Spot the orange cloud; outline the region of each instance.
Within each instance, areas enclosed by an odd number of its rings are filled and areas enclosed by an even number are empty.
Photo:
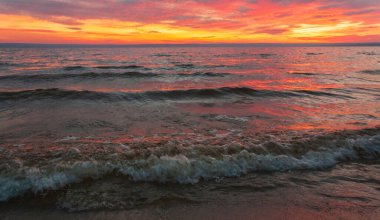
[[[196,0],[177,1],[171,0],[158,1],[148,0],[102,0],[94,2],[80,0],[76,1],[60,0],[36,0],[32,2],[25,0],[14,0],[6,2],[0,2],[0,42],[60,43],[249,43],[272,42],[290,43],[305,42],[355,42],[380,41],[380,1],[376,0],[361,1],[357,0],[241,0],[236,1]]]

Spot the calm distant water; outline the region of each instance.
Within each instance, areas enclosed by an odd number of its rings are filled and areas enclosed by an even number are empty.
[[[33,194],[54,194],[57,207],[73,211],[108,208],[115,209],[134,208],[177,193],[152,187],[147,189],[146,182],[172,184],[177,187],[186,186],[186,194],[181,190],[181,196],[188,200],[197,200],[202,196],[194,196],[200,183],[221,192],[233,190],[236,183],[246,184],[254,189],[264,182],[257,182],[262,176],[255,176],[255,181],[245,176],[264,172],[267,179],[285,171],[302,170],[305,181],[300,181],[290,173],[283,178],[297,186],[315,187],[323,184],[322,176],[340,179],[346,177],[358,191],[354,198],[363,198],[367,206],[380,206],[379,176],[380,133],[380,47],[214,47],[102,48],[0,48],[0,201],[4,202]],[[334,167],[339,170],[332,174],[324,173]],[[307,175],[313,170],[320,170],[314,175]],[[335,192],[341,196],[345,196],[344,192]],[[104,187],[109,193],[104,197]],[[359,176],[350,177],[357,171]],[[360,173],[363,167],[369,170]]]

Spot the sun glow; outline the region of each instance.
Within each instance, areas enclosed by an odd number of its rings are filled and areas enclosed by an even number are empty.
[[[57,1],[56,5],[48,5],[40,0],[35,2],[40,7],[23,8],[15,3],[0,3],[0,42],[62,43],[214,43],[218,42],[239,43],[279,42],[284,43],[307,42],[368,41],[380,41],[380,24],[379,11],[380,3],[355,10],[352,6],[348,5],[339,8],[330,6],[324,1],[315,1],[300,3],[290,1],[285,5],[272,0],[253,1],[249,4],[245,1],[224,2],[219,4],[212,1],[198,2],[199,1],[173,2],[133,1],[129,2],[106,0],[93,4],[83,1],[78,1],[76,10],[72,9],[73,1]],[[54,9],[62,4],[63,10]]]

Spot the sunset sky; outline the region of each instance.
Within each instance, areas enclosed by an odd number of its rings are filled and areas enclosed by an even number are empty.
[[[169,43],[299,43],[331,42],[380,42],[380,0],[182,0],[99,0],[95,1],[75,0],[0,0],[0,42],[5,43],[107,43],[113,44]]]

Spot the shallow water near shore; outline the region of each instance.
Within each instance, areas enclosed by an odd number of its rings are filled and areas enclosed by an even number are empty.
[[[256,215],[268,219],[286,218],[357,219],[377,219],[379,215],[380,104],[380,49],[375,47],[191,47],[49,48],[0,48],[0,216],[6,219],[21,218],[29,213],[41,218],[68,218],[73,215],[82,218],[188,218],[198,215],[200,219],[232,217],[251,218]],[[223,208],[228,207],[231,213],[224,213]]]
[[[339,165],[332,169],[321,171],[295,171],[283,173],[269,173],[249,174],[238,179],[232,178],[223,179],[216,181],[203,182],[193,185],[146,183],[134,183],[124,177],[114,176],[75,185],[41,196],[30,195],[22,199],[16,199],[1,207],[0,211],[2,219],[70,219],[74,218],[83,219],[207,219],[215,218],[220,219],[304,219],[308,218],[319,219],[377,219],[380,213],[380,198],[378,173],[380,168],[377,160],[372,163],[351,163]],[[68,212],[64,210],[55,208],[57,204],[74,204],[79,208],[87,209],[91,206],[89,211],[72,210]]]

